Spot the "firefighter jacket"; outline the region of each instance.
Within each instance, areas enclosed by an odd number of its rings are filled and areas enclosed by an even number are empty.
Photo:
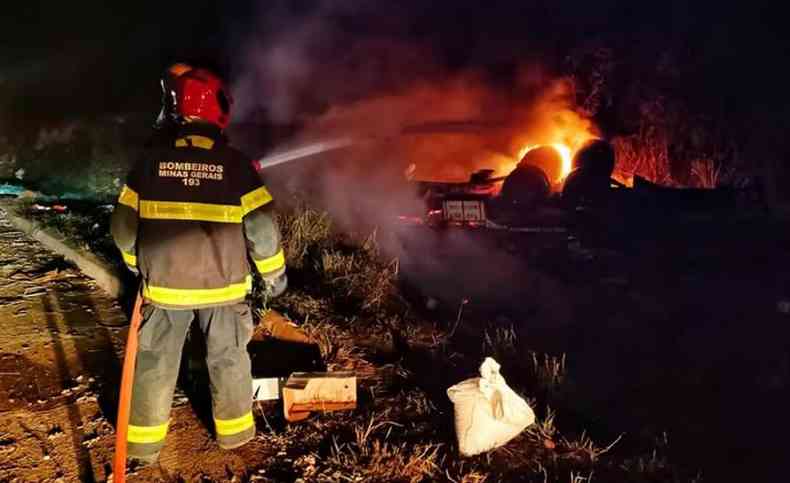
[[[219,129],[211,125],[192,123],[181,127],[171,141],[151,146],[131,171],[119,197],[111,222],[111,232],[127,266],[142,275],[144,300],[159,307],[169,309],[192,309],[233,304],[242,301],[251,290],[251,270],[257,270],[268,284],[284,279],[285,261],[280,244],[280,235],[272,209],[272,198],[248,159],[229,145]]]

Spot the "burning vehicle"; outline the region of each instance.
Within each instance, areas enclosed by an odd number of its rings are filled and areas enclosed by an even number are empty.
[[[466,182],[414,181],[417,191],[425,203],[426,211],[422,216],[400,218],[406,223],[418,224],[435,230],[454,229],[479,229],[492,232],[494,238],[504,240],[507,250],[537,254],[563,247],[586,258],[600,249],[620,251],[634,249],[643,241],[669,236],[685,239],[702,239],[698,233],[722,228],[735,212],[743,193],[731,188],[703,189],[660,186],[636,175],[630,187],[615,178],[615,151],[607,141],[592,138],[574,152],[565,145],[547,145],[529,146],[511,172],[499,177],[493,168],[474,171]],[[519,242],[519,235],[530,235],[531,243]]]
[[[582,147],[574,157],[570,148],[561,144],[529,146],[523,149],[518,163],[505,176],[496,176],[496,169],[483,169],[473,172],[467,182],[415,181],[418,193],[426,203],[427,213],[423,220],[427,225],[441,227],[455,226],[478,227],[526,232],[565,231],[569,209],[600,198],[610,188],[623,186],[610,178],[613,168],[613,151],[610,163],[605,147],[609,144],[595,139]]]
[[[653,183],[639,176],[634,176],[631,187],[613,177],[616,163],[614,150],[607,141],[592,138],[573,154],[569,147],[560,144],[531,146],[524,149],[519,161],[507,175],[497,177],[495,168],[474,171],[466,182],[449,182],[414,180],[418,194],[425,202],[427,211],[422,221],[429,226],[444,227],[454,226],[479,227],[517,231],[544,231],[549,228],[557,229],[566,224],[569,216],[581,211],[597,213],[600,217],[613,216],[617,212],[638,210],[644,215],[655,216],[660,212],[693,214],[702,212],[715,213],[735,210],[739,192],[729,188],[704,189],[668,187]]]

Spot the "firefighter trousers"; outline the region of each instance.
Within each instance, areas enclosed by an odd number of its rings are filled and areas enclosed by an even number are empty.
[[[191,310],[168,310],[150,305],[144,306],[134,378],[128,436],[128,454],[131,459],[155,460],[163,446],[168,428],[170,411],[183,348],[192,321],[196,318],[206,341],[206,359],[210,380],[213,415],[217,439],[221,448],[230,449],[243,445],[255,436],[255,428],[252,413],[252,388],[250,358],[246,348],[252,334],[253,326],[250,308],[246,303],[237,305]]]

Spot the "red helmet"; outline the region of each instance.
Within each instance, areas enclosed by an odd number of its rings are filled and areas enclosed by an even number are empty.
[[[216,125],[223,129],[228,125],[230,117],[230,109],[232,100],[221,79],[209,70],[199,68],[186,71],[174,79],[175,109],[179,117],[183,119],[198,118]]]

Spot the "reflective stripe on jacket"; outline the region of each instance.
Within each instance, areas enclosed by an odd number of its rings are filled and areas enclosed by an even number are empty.
[[[226,143],[220,131],[212,126],[190,124],[183,127],[171,143],[153,147],[133,168],[119,196],[111,227],[113,236],[125,262],[130,268],[139,270],[143,278],[145,299],[162,308],[188,309],[232,304],[241,301],[251,289],[251,271],[253,267],[265,277],[280,276],[286,268],[280,245],[280,235],[271,206],[272,198],[246,157]]]

